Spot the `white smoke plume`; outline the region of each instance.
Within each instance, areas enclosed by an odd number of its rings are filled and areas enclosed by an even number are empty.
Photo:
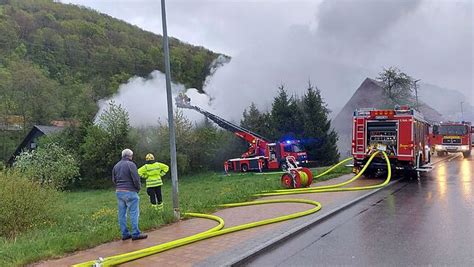
[[[291,94],[302,95],[309,80],[320,89],[334,116],[366,77],[376,77],[383,67],[395,66],[425,83],[429,83],[461,92],[466,96],[466,101],[474,105],[473,74],[473,4],[470,0],[448,1],[409,1],[387,0],[346,1],[342,0],[310,1],[201,1],[183,0],[169,2],[169,19],[170,33],[183,40],[228,53],[232,58],[230,62],[217,69],[206,81],[204,90],[212,98],[212,108],[208,106],[209,100],[207,96],[192,95],[193,103],[197,97],[204,97],[199,105],[227,119],[238,121],[244,109],[253,101],[262,109],[268,109],[279,85],[284,84]],[[106,9],[114,9],[115,16],[132,22],[145,29],[161,34],[161,25],[155,11],[160,7],[150,9],[157,1],[141,0],[142,5],[134,5],[119,1],[116,5],[104,4],[100,1],[70,0]],[[166,105],[163,101],[162,108],[153,113],[146,113],[154,123],[158,117],[166,117]],[[164,84],[160,82],[163,92],[147,91],[159,95],[148,95],[150,99],[164,99]],[[142,107],[131,104],[128,112],[135,114],[131,109]],[[139,118],[144,119],[145,114],[140,114]],[[196,116],[191,110],[190,116]],[[124,88],[135,88],[130,85]]]
[[[236,119],[240,117],[244,109],[253,101],[261,108],[268,108],[279,87],[282,83],[290,93],[300,96],[304,93],[309,80],[322,90],[322,94],[332,109],[341,108],[365,77],[374,77],[381,68],[372,68],[373,64],[382,52],[386,36],[403,19],[413,14],[418,8],[420,1],[324,1],[318,8],[317,16],[314,24],[294,25],[273,36],[266,36],[247,47],[232,58],[231,62],[218,71],[204,89],[214,99],[213,106],[227,116]]]
[[[109,101],[113,101],[117,104],[119,104],[128,111],[131,125],[134,126],[145,126],[156,125],[159,120],[166,123],[167,117],[167,109],[165,75],[158,71],[153,71],[148,78],[136,77],[131,78],[127,83],[120,85],[118,93],[111,98],[102,100],[99,103],[100,110],[96,116],[97,119],[107,106]],[[174,110],[177,110],[173,99],[181,92],[185,92],[191,99],[191,103],[205,108],[211,102],[207,95],[198,93],[197,89],[193,88],[186,90],[184,86],[180,84],[172,83],[172,89]],[[202,116],[194,111],[190,110],[183,110],[185,116],[194,121],[202,120]]]

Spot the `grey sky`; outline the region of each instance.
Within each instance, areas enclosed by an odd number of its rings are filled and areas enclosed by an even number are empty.
[[[330,107],[337,110],[346,102],[366,76],[376,77],[383,67],[396,66],[411,75],[425,82],[460,91],[466,95],[468,101],[474,104],[473,73],[473,5],[471,1],[387,0],[267,1],[224,1],[173,0],[167,2],[169,34],[189,43],[204,46],[215,51],[225,53],[233,57],[231,63],[218,70],[206,90],[215,100],[213,109],[237,119],[249,102],[253,101],[263,108],[268,107],[278,85],[285,84],[291,93],[303,95],[308,78],[319,87]],[[91,0],[62,0],[64,1],[87,6],[156,33],[161,33],[160,0],[95,1]]]
[[[317,6],[320,1],[316,0],[275,1],[223,0],[168,0],[166,3],[167,7],[168,27],[169,34],[182,40],[194,44],[204,46],[214,51],[233,55],[248,45],[249,40],[256,41],[261,38],[265,38],[284,33],[289,26],[296,24],[308,24],[314,22]],[[92,8],[101,12],[126,21],[149,31],[162,34],[160,0],[105,0],[100,1],[90,0],[60,0],[65,3],[72,3]]]

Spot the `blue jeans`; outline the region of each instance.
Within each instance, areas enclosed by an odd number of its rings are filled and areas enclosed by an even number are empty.
[[[140,232],[138,227],[139,215],[139,198],[138,193],[130,191],[126,192],[118,191],[120,192],[116,192],[118,203],[118,221],[120,226],[122,237],[136,237],[140,235]],[[129,212],[132,229],[132,233],[131,236],[127,226],[127,208]]]

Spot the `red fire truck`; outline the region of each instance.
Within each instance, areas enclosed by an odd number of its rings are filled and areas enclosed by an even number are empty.
[[[388,110],[370,109],[359,109],[354,112],[353,123],[352,146],[352,152],[354,159],[354,172],[359,172],[362,168],[372,153],[377,150],[385,151],[389,156],[393,170],[400,172],[405,175],[419,174],[420,171],[429,171],[430,153],[429,138],[430,124],[423,118],[422,114],[406,106]],[[365,173],[366,176],[372,176],[386,169],[386,164],[381,157],[376,157],[367,169]]]
[[[432,147],[436,152],[438,156],[442,156],[448,153],[458,152],[462,152],[465,158],[471,156],[472,145],[472,133],[474,132],[474,128],[470,122],[462,122],[442,122],[439,124],[433,126],[433,132],[431,136],[431,143]]]
[[[307,154],[299,140],[287,140],[280,142],[271,142],[266,138],[258,134],[221,118],[196,106],[190,105],[190,99],[183,94],[176,99],[177,106],[183,108],[192,109],[202,114],[224,129],[232,132],[238,137],[248,142],[249,146],[248,150],[239,158],[235,158],[225,161],[224,166],[226,172],[231,171],[239,171],[243,172],[252,171],[285,170],[288,168],[286,158],[290,156],[295,158],[298,164],[308,163]]]

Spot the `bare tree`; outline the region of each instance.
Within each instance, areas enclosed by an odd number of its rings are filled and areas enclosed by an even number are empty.
[[[383,72],[379,73],[378,81],[384,83],[384,90],[387,95],[389,99],[396,103],[400,103],[402,101],[409,101],[413,94],[414,79],[412,77],[401,71],[397,68],[392,66],[387,69],[384,68]]]

